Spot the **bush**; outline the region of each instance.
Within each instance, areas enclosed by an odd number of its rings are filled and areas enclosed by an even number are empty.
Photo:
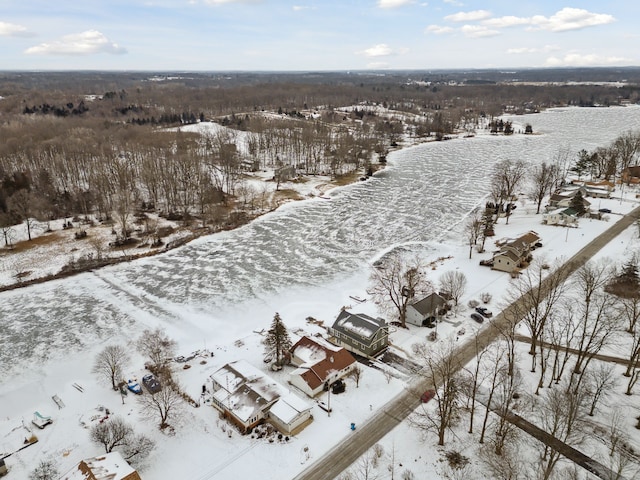
[[[466,466],[469,462],[469,458],[456,451],[449,451],[445,453],[449,466],[453,469],[460,469]]]
[[[491,294],[487,292],[483,292],[481,295],[481,301],[486,304],[490,302],[492,298],[492,296]]]
[[[473,299],[468,301],[468,306],[472,309],[476,308],[480,304],[477,300]]]

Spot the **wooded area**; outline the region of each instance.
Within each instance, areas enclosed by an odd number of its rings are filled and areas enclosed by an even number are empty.
[[[503,113],[528,113],[557,105],[604,106],[638,102],[640,89],[636,84],[609,85],[562,83],[504,82],[503,72],[480,72],[359,74],[337,73],[297,74],[188,74],[171,76],[142,73],[3,73],[0,78],[0,226],[7,227],[33,218],[38,220],[93,215],[101,221],[112,221],[121,241],[127,239],[133,214],[152,210],[170,218],[212,226],[235,224],[269,209],[264,194],[243,182],[246,172],[273,169],[275,183],[305,175],[370,175],[403,138],[446,140],[453,132],[471,132]],[[226,127],[207,134],[180,131],[179,127],[211,120]],[[513,134],[512,128],[491,126],[492,133]],[[608,81],[615,72],[596,72]],[[547,71],[547,76],[554,79],[558,72]],[[628,77],[638,73],[632,70],[623,72]],[[565,71],[578,76],[580,71]]]

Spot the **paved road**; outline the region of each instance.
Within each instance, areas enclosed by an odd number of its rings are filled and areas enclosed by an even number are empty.
[[[423,391],[438,383],[432,379],[416,375],[409,388],[396,396],[368,422],[361,426],[348,437],[337,444],[297,476],[293,480],[324,480],[336,478],[370,448],[412,413],[419,404],[418,392]],[[621,218],[621,219],[579,251],[553,274],[567,277],[590,259],[636,220],[640,217],[640,206]],[[496,339],[513,318],[514,314],[520,310],[517,300],[500,313],[477,335],[477,341],[462,345],[453,353],[461,366],[468,364],[476,355],[476,344],[483,349]],[[543,282],[542,289],[547,285]]]

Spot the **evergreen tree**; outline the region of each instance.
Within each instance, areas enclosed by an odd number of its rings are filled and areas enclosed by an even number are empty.
[[[570,208],[576,211],[578,216],[582,216],[586,212],[584,203],[584,199],[581,191],[577,191],[571,200],[570,204]]]
[[[265,345],[265,354],[267,355],[275,354],[276,364],[280,365],[285,352],[291,348],[292,344],[288,331],[281,318],[278,312],[276,313],[270,328],[267,333],[267,336],[264,341]]]
[[[631,260],[623,266],[621,274],[619,275],[617,279],[619,283],[624,283],[637,289],[640,285],[640,279],[638,271],[638,267],[635,261]]]
[[[485,208],[482,217],[482,232],[481,236],[482,244],[481,251],[484,251],[485,242],[487,237],[494,235],[494,223],[495,225],[494,216],[494,210],[490,208]]]

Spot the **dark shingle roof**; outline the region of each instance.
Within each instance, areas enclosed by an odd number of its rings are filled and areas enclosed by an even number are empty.
[[[369,342],[381,328],[385,328],[387,324],[385,320],[381,318],[374,318],[362,313],[351,313],[343,309],[334,323],[332,328],[354,338],[360,338]]]

